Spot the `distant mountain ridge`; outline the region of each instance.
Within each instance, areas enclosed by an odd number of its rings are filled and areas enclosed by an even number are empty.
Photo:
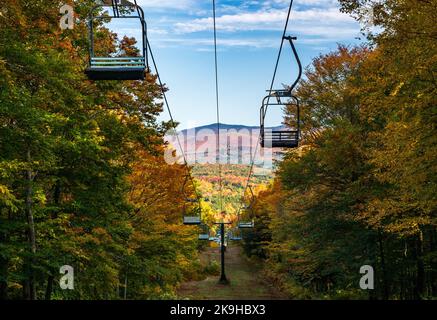
[[[250,164],[255,151],[256,153],[256,165],[264,163],[271,163],[272,159],[277,160],[282,159],[284,150],[279,148],[269,149],[264,149],[259,146],[259,139],[260,135],[258,126],[251,126],[235,124],[220,124],[220,139],[219,148],[217,145],[217,131],[218,127],[217,123],[213,123],[179,131],[177,134],[178,140],[175,135],[170,134],[166,136],[166,140],[181,154],[181,147],[187,158],[189,163],[201,163],[205,161],[211,162],[218,158],[231,164]],[[277,127],[268,127],[267,129],[277,130],[285,127],[279,126]]]
[[[261,128],[258,126],[251,126],[236,124],[228,124],[220,123],[220,130],[235,130],[240,131],[238,130],[246,129],[252,131],[257,131]],[[180,132],[185,134],[186,132],[194,130],[196,131],[205,130],[212,130],[213,132],[217,132],[218,124],[216,123],[211,123],[213,124],[198,126],[193,128],[185,129],[181,130]],[[285,127],[281,126],[277,126],[275,127],[266,127],[266,129],[277,130]]]

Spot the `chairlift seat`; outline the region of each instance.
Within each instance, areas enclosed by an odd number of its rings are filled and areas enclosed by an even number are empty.
[[[238,228],[243,229],[254,228],[254,222],[239,222],[238,224]]]
[[[201,224],[201,220],[200,216],[185,216],[183,220],[184,225],[199,225]]]
[[[291,91],[289,90],[277,90],[273,92],[272,91],[272,96],[279,97],[292,97]]]
[[[242,237],[240,236],[231,236],[230,239],[232,241],[241,241],[242,239]]]
[[[297,148],[299,144],[299,131],[292,131],[286,130],[288,131],[282,130],[284,131],[265,131],[263,136],[261,140],[261,147],[284,148]]]
[[[144,57],[92,57],[90,61],[90,66],[85,72],[90,80],[144,80],[146,70]]]
[[[208,241],[210,238],[208,234],[199,234],[198,239],[199,240],[201,240]]]

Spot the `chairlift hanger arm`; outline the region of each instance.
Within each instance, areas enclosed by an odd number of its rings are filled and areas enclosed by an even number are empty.
[[[288,36],[284,36],[282,41],[286,40],[289,41],[295,59],[298,65],[298,74],[296,79],[290,87],[286,89],[272,90],[267,90],[268,94],[263,100],[263,105],[271,105],[270,101],[269,103],[270,98],[276,98],[278,106],[279,105],[284,103],[281,103],[281,98],[296,98],[292,96],[292,92],[302,77],[303,69],[301,61],[293,41],[298,39],[296,37]]]
[[[251,200],[250,199],[249,209],[252,210],[253,210],[253,206],[255,202],[256,198],[255,200],[255,196],[251,185],[248,186],[250,192]]]
[[[299,56],[294,44],[293,40],[298,38],[284,35],[283,40],[288,40],[291,46],[293,53],[298,65],[298,75],[296,79],[292,85],[288,89],[274,90],[268,90],[269,94],[263,98],[260,112],[261,116],[261,123],[265,123],[264,122],[268,106],[282,106],[287,105],[287,102],[282,101],[282,99],[287,98],[291,98],[296,101],[298,101],[297,97],[293,96],[292,92],[302,77],[303,69]],[[272,98],[276,98],[276,103],[271,103],[270,100]],[[264,127],[263,125],[260,127]]]
[[[291,97],[291,93],[294,89],[302,77],[303,69],[298,53],[296,49],[293,41],[298,39],[297,38],[297,37],[288,36],[284,36],[283,40],[288,40],[290,44],[295,58],[298,65],[298,75],[295,81],[288,90],[289,91]]]

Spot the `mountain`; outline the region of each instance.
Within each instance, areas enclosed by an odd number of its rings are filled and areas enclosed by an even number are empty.
[[[275,161],[281,159],[284,151],[280,149],[262,149],[259,144],[259,127],[234,124],[220,124],[220,155],[217,154],[218,127],[216,123],[183,130],[177,133],[188,163],[193,167],[193,175],[198,182],[201,194],[207,199],[213,210],[220,213],[219,170],[219,159],[221,164],[222,180],[224,191],[223,199],[226,212],[233,215],[238,211],[242,194],[246,183],[252,160],[254,160],[253,173],[251,183],[254,189],[259,186],[268,184],[272,177]],[[166,138],[170,145],[177,150],[177,154],[181,155],[178,141],[175,135],[169,134]],[[268,129],[281,129],[282,126]],[[256,149],[256,155],[253,157]]]
[[[217,123],[210,124],[183,130],[177,133],[186,156],[190,164],[216,164],[219,158],[222,164],[235,164],[250,165],[253,155],[256,150],[255,165],[261,167],[271,169],[275,160],[281,160],[284,151],[280,149],[264,149],[259,146],[259,127],[234,124],[220,124],[220,135],[218,135],[218,127]],[[181,154],[178,141],[176,135],[170,135],[166,136],[166,140]],[[277,130],[284,127],[270,127],[267,129]],[[220,137],[219,149],[220,151],[218,156],[217,141]]]
[[[260,127],[258,126],[250,126],[235,124],[226,124],[220,123],[220,129],[223,130],[235,130],[239,131],[244,129],[252,131],[256,131],[258,132]],[[184,133],[195,130],[197,131],[204,130],[211,130],[215,132],[217,132],[218,123],[214,123],[212,124],[200,126],[193,128],[185,129],[179,132]],[[277,130],[283,128],[283,126],[279,126],[275,127],[268,127],[267,129]]]

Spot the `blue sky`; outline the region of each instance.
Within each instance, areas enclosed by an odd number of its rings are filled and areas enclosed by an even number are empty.
[[[138,4],[144,9],[149,29],[149,39],[158,63],[161,76],[170,89],[168,96],[175,119],[181,123],[180,129],[216,122],[214,80],[214,67],[212,17],[212,0],[138,0]],[[217,0],[217,13],[221,123],[259,125],[259,107],[265,91],[269,87],[285,21],[289,0],[269,0],[265,1],[245,0]],[[308,65],[312,59],[322,53],[326,53],[336,48],[337,43],[355,44],[359,42],[355,39],[360,35],[360,25],[348,16],[339,12],[337,0],[295,0],[288,33],[298,37],[296,44],[304,66]],[[283,54],[275,88],[280,88],[282,83],[290,85],[296,74],[296,66],[291,57],[291,49],[287,45]],[[270,114],[266,120],[268,125],[280,125],[282,118],[280,110]],[[124,25],[125,30],[113,30],[119,33],[137,35],[136,27],[131,21]],[[168,119],[168,114],[164,113],[161,119]]]

